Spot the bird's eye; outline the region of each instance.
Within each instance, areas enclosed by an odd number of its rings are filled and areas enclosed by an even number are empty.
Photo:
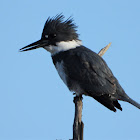
[[[49,36],[47,35],[45,35],[45,37],[47,40]]]
[[[56,34],[48,34],[50,35],[45,35],[45,38],[48,39],[52,39],[56,37]]]

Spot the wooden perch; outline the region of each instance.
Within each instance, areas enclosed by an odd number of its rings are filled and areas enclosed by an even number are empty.
[[[101,49],[98,54],[99,56],[103,56],[104,54],[109,48],[111,44],[111,41],[107,46]]]
[[[82,109],[83,107],[82,96],[76,96],[74,97],[75,109],[75,115],[73,127],[73,140],[83,140],[83,131],[84,125],[82,121]]]
[[[74,98],[75,110],[75,114],[73,126],[73,140],[83,140],[83,133],[84,123],[82,121],[82,111],[83,105],[82,98],[83,100],[82,96],[75,96]],[[109,48],[111,44],[111,41],[108,45],[99,51],[98,55],[103,56],[105,53]]]

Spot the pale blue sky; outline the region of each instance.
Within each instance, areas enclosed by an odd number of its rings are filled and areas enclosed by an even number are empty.
[[[1,64],[0,75],[0,140],[67,140],[72,138],[72,129],[74,114],[73,94],[68,90],[59,77],[54,67],[49,53],[43,49],[39,49],[32,51],[20,53],[18,50],[23,47],[31,43],[40,39],[43,27],[48,16],[54,16],[57,14],[63,12],[67,19],[71,15],[75,18],[75,23],[79,26],[78,31],[80,38],[85,46],[97,52],[111,41],[112,43],[111,47],[103,57],[125,90],[128,95],[140,103],[140,53],[140,0],[119,0],[115,1],[109,0],[100,0],[96,1],[88,0],[84,1],[78,0],[61,0],[57,1],[43,0],[23,0],[25,1],[14,0],[10,1],[6,0],[0,0],[0,36],[1,40],[0,63]],[[119,109],[116,113],[110,111],[90,97],[84,97],[83,102],[83,121],[85,125],[84,130],[84,140],[140,140],[140,110],[125,102],[120,102],[123,109],[122,113]]]

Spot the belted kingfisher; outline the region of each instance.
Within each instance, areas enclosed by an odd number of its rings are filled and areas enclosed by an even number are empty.
[[[106,107],[112,111],[116,112],[116,108],[120,109],[122,112],[122,108],[118,101],[119,100],[128,102],[133,105],[140,109],[140,104],[136,102],[127,95],[107,65],[103,58],[91,50],[82,45],[81,39],[79,41],[79,36],[76,29],[77,27],[73,21],[71,17],[64,21],[64,15],[59,14],[51,18],[49,17],[46,22],[43,30],[42,35],[40,40],[35,42],[20,49],[20,51],[26,51],[36,49],[41,47],[45,49],[51,53],[51,56],[56,69],[57,69],[59,75],[63,81],[69,89],[71,91],[75,92],[77,96],[86,95],[92,97]]]

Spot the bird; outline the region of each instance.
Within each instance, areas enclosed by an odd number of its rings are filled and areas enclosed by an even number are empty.
[[[56,16],[50,17],[46,20],[42,34],[41,39],[24,47],[20,49],[20,52],[27,51],[39,48],[43,48],[51,53],[52,60],[55,67],[61,79],[71,92],[75,92],[76,96],[80,97],[80,96],[84,95],[89,96],[93,98],[100,103],[112,111],[116,112],[118,109],[122,111],[122,107],[118,101],[124,101],[129,103],[140,109],[140,104],[135,101],[128,96],[123,89],[103,58],[93,51],[84,46],[79,38],[79,34],[77,32],[77,26],[74,22],[74,20],[71,16],[65,20],[65,16],[62,14],[57,14]]]

